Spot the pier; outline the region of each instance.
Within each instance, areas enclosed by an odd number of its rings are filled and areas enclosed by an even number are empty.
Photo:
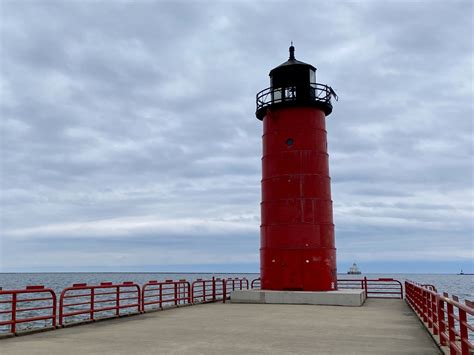
[[[187,307],[182,307],[74,327],[68,327],[51,332],[45,332],[2,340],[0,346],[3,354],[126,354],[314,354],[338,353],[355,354],[436,354],[440,351],[415,314],[402,299],[368,299],[363,307],[340,307],[330,306],[210,303]]]

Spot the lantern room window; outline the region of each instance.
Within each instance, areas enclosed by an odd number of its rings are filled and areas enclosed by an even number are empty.
[[[316,82],[316,74],[315,70],[314,70],[310,68],[309,71],[309,80],[310,84],[315,84]]]

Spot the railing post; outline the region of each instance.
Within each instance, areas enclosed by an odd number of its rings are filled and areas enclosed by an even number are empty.
[[[437,308],[436,295],[430,293],[431,313],[432,317],[432,321],[433,331],[434,335],[440,334],[439,333],[439,324],[437,320],[438,315]]]
[[[52,325],[55,329],[57,325],[57,297],[55,292],[52,292]]]
[[[421,294],[422,292],[422,298],[423,316],[423,321],[428,323],[428,327],[429,326],[428,307],[428,299],[426,290],[422,289]]]
[[[416,288],[416,292],[417,302],[418,312],[421,318],[422,317],[423,319],[423,296],[422,291],[420,288]]]
[[[185,304],[186,302],[187,295],[186,294],[186,287],[185,283],[180,283],[180,294],[179,296],[180,300],[180,304]]]
[[[63,324],[63,313],[64,301],[63,297],[65,293],[65,290],[63,290],[60,296],[59,305],[59,326],[62,326]]]
[[[186,285],[187,286],[188,304],[192,303],[191,300],[192,295],[191,294],[191,286],[189,282],[187,282]]]
[[[458,308],[459,322],[460,333],[461,341],[461,352],[463,355],[465,354],[469,354],[468,335],[467,325],[467,320],[466,311],[461,308]]]
[[[11,305],[12,309],[11,318],[12,323],[11,324],[11,333],[15,333],[16,331],[16,318],[17,300],[17,295],[14,291],[12,294],[12,301]]]
[[[116,289],[116,316],[119,316],[120,312],[119,313],[120,305],[120,286],[117,286]]]
[[[410,305],[411,303],[411,290],[410,285],[409,283],[405,281],[405,296],[406,300]]]
[[[176,283],[174,283],[174,303],[176,307],[178,304],[178,292],[177,288],[178,284]]]
[[[215,278],[213,275],[212,280],[212,301],[215,302],[216,298],[216,291]]]
[[[423,322],[425,320],[424,317],[424,303],[423,294],[423,290],[419,289],[418,289],[419,307],[419,313],[422,318]]]
[[[90,316],[91,320],[94,320],[95,300],[95,288],[93,287],[91,287],[91,291],[90,296],[91,294],[90,301],[91,299],[90,310]]]
[[[454,348],[454,344],[456,339],[455,329],[454,320],[454,314],[453,305],[449,302],[447,302],[448,323],[448,324],[449,346],[451,355],[452,354],[456,354],[456,352]]]
[[[141,293],[141,289],[139,285],[138,284],[136,285],[137,289],[137,311],[138,313],[142,313],[141,310],[142,306],[141,305],[141,296],[140,298]]]
[[[364,283],[365,295],[367,299],[368,297],[368,284],[367,277],[364,277]]]
[[[446,344],[446,339],[444,338],[445,332],[445,320],[444,305],[444,301],[439,297],[441,296],[437,295],[437,311],[438,315],[437,315],[439,331],[440,344],[443,346],[447,345]]]
[[[415,307],[415,311],[421,316],[421,308],[420,301],[421,303],[420,291],[418,287],[413,286],[412,293],[413,291],[413,302]]]
[[[222,280],[223,288],[223,303],[226,303],[227,293],[227,283],[225,279]]]
[[[427,292],[429,291],[424,291],[426,295],[426,309],[428,324],[428,328],[433,328],[433,321],[431,309],[431,293]]]
[[[162,294],[163,296],[162,287],[162,283],[160,283],[159,286],[159,303],[160,309],[163,309],[163,299]]]

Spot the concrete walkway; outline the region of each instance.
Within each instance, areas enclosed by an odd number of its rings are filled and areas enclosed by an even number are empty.
[[[438,348],[413,313],[402,300],[371,300],[361,307],[313,306],[309,305],[233,304],[209,304],[186,307],[96,323],[25,336],[0,340],[0,351],[2,355],[15,354],[227,354],[440,354]]]

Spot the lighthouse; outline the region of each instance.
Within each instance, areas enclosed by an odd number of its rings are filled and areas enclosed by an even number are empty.
[[[300,291],[337,291],[336,260],[336,252],[330,182],[326,122],[326,118],[333,110],[332,99],[338,99],[331,87],[316,82],[316,68],[312,65],[296,60],[295,49],[292,44],[289,49],[289,60],[270,71],[270,87],[259,92],[256,96],[256,117],[263,122],[262,187],[261,218],[260,236],[261,240],[260,256],[261,290]]]

